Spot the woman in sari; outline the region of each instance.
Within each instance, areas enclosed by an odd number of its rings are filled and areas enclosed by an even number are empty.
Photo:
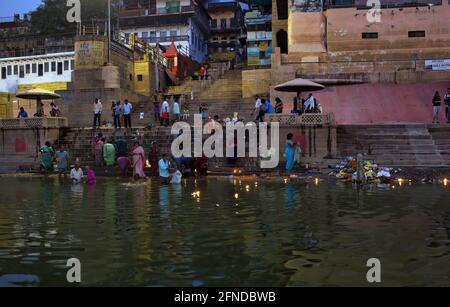
[[[140,146],[139,142],[135,141],[133,148],[131,150],[132,161],[133,171],[133,178],[136,178],[136,174],[140,178],[146,178],[146,176],[144,172],[145,160],[145,152],[142,146]]]
[[[44,146],[42,146],[40,150],[41,158],[41,164],[42,168],[46,171],[50,171],[52,167],[54,152],[49,142],[46,142]]]
[[[291,133],[290,132],[287,136],[285,153],[287,162],[286,163],[286,169],[288,172],[292,171],[293,168],[295,163],[295,156],[296,146],[293,140],[293,134]]]

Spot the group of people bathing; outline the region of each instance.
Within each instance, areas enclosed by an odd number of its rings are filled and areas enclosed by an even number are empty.
[[[147,178],[144,168],[148,167],[151,175],[160,177],[163,181],[167,182],[178,183],[183,175],[190,175],[194,174],[203,175],[207,175],[208,162],[205,156],[196,159],[183,157],[179,158],[171,157],[167,154],[160,154],[160,148],[156,142],[152,142],[148,158],[144,149],[138,140],[133,141],[133,146],[129,149],[126,141],[122,139],[114,140],[108,140],[100,133],[94,138],[94,148],[95,166],[100,167],[105,166],[112,167],[117,165],[119,168],[123,177],[128,176],[128,171],[131,167],[133,171],[132,177],[134,181],[142,180]]]
[[[40,149],[39,153],[41,158],[41,170],[48,174],[54,170],[54,163],[56,162],[57,171],[60,179],[63,177],[67,179],[69,173],[71,182],[74,184],[80,184],[84,182],[89,185],[95,185],[97,181],[94,171],[88,166],[85,167],[86,175],[85,175],[81,166],[80,160],[77,158],[74,165],[69,172],[69,165],[70,158],[68,153],[66,150],[64,145],[62,145],[55,151],[49,142],[46,142]]]

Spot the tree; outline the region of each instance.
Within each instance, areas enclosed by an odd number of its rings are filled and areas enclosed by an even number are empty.
[[[31,12],[31,22],[33,31],[43,34],[47,34],[69,32],[74,32],[76,29],[76,23],[69,23],[66,18],[67,13],[70,7],[67,6],[67,0],[42,0],[42,3],[35,11]],[[107,6],[108,0],[80,0],[81,4],[81,16],[82,24],[87,25],[103,25],[108,16],[108,8]],[[112,0],[113,17],[118,15],[118,0]]]

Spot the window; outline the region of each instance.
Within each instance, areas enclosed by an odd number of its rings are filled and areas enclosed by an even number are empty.
[[[362,33],[362,39],[378,39],[378,32],[364,32],[366,33]]]
[[[163,39],[167,37],[167,31],[161,31],[160,34],[160,38],[164,38]]]
[[[130,81],[133,81],[133,75],[131,74],[129,74],[129,77]]]
[[[30,70],[31,68],[30,64],[26,64],[25,68],[25,72],[26,74],[30,74]]]
[[[213,41],[218,41],[220,39],[217,37],[213,37]]]
[[[227,37],[221,37],[221,41],[227,41]]]
[[[138,77],[138,81],[141,82],[143,81],[143,76],[144,75],[140,74],[136,77]]]
[[[18,65],[14,65],[14,75],[18,75],[19,71],[18,73],[19,68],[18,70]]]
[[[408,37],[425,37],[425,31],[409,31],[408,33]]]
[[[212,21],[211,19],[211,27],[212,29],[216,29],[217,27],[217,19],[213,19]]]
[[[19,69],[19,78],[24,78],[25,76],[25,68],[22,64]]]
[[[177,31],[170,31],[170,36],[173,37],[177,36]]]
[[[277,11],[278,19],[280,20],[284,20],[288,19],[288,0],[277,0]]]
[[[1,70],[1,79],[6,79],[7,77],[7,69],[6,67],[2,67]]]
[[[232,17],[234,18],[230,18],[230,27],[235,28],[236,26],[236,18]]]
[[[150,31],[150,38],[152,38],[156,37],[156,31]]]
[[[12,67],[13,66],[9,65],[7,67],[7,74],[8,76],[12,75]]]
[[[227,27],[227,19],[221,19],[221,29],[226,29]]]
[[[147,32],[142,32],[142,37],[143,39],[147,39],[149,35],[149,33]]]
[[[65,61],[64,62],[64,71],[68,71],[69,69],[69,61],[67,60]]]
[[[52,72],[56,72],[56,62],[51,62],[51,70]]]
[[[58,75],[62,75],[63,73],[63,62],[58,62],[57,65],[57,73]]]
[[[74,70],[75,66],[74,64],[74,60],[72,60],[70,61],[71,69],[72,70]]]
[[[37,65],[38,64],[34,63],[32,65],[32,73],[35,74],[37,73]]]
[[[44,65],[42,64],[38,64],[38,77],[44,76],[43,75],[44,69]]]
[[[44,64],[44,72],[47,72],[45,73],[49,72],[49,64],[50,63],[46,62]]]

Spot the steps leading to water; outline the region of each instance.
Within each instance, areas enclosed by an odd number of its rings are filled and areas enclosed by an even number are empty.
[[[366,159],[373,160],[383,165],[391,166],[445,167],[450,165],[450,161],[448,153],[450,146],[450,133],[445,129],[450,129],[446,127],[430,127],[424,124],[389,124],[385,125],[355,125],[339,126],[337,129],[337,142],[338,154],[340,157],[351,156],[355,156],[359,153],[363,153]]]

